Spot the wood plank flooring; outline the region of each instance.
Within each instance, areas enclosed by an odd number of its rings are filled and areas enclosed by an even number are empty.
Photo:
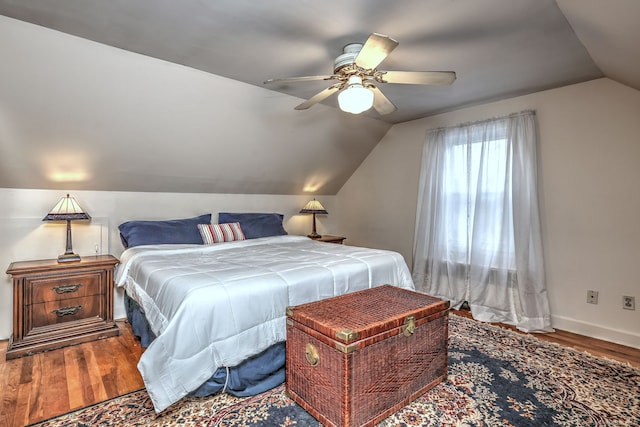
[[[11,427],[19,427],[39,421],[143,388],[144,384],[136,366],[143,350],[131,332],[129,325],[124,321],[118,321],[120,336],[63,348],[7,361],[5,355],[8,341],[0,341],[0,426]]]
[[[0,341],[0,426],[11,427],[20,427],[143,388],[143,383],[136,366],[143,351],[125,321],[117,321],[121,332],[119,336],[11,360],[5,361],[7,341]],[[640,368],[640,350],[562,331],[547,334],[534,334],[537,338],[567,346],[599,356],[624,362]],[[470,317],[468,312],[453,310],[454,314]]]

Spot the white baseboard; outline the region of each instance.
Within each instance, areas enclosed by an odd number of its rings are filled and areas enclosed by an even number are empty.
[[[598,325],[561,316],[553,315],[551,317],[553,328],[607,341],[623,345],[640,349],[640,335],[629,331],[620,330],[603,327]]]

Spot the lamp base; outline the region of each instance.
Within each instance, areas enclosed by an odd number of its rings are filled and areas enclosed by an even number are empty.
[[[81,257],[78,255],[74,253],[66,253],[62,255],[59,255],[57,259],[58,263],[73,262],[80,261]]]
[[[307,235],[307,237],[314,239],[320,238],[323,237],[319,234],[315,232],[311,232],[313,233]]]

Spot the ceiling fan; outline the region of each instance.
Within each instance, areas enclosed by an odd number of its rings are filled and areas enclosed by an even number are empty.
[[[320,80],[336,80],[337,82],[295,107],[296,110],[305,110],[338,92],[338,100],[341,110],[357,114],[363,112],[372,107],[381,115],[389,114],[397,110],[396,106],[384,95],[377,85],[384,83],[430,85],[451,85],[457,77],[454,71],[383,71],[376,68],[391,52],[398,45],[397,41],[385,35],[372,33],[364,44],[354,43],[346,45],[343,49],[343,53],[334,60],[334,74],[330,75],[268,79],[263,84],[297,82]]]

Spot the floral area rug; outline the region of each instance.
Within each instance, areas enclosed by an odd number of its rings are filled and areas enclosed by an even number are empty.
[[[450,319],[449,360],[448,379],[379,424],[386,427],[443,426],[640,426],[640,369],[575,351],[522,334],[452,315]],[[215,426],[226,427],[277,426],[320,426],[316,420],[286,396],[284,385],[250,398],[238,398],[225,394],[202,398],[186,398],[156,416],[146,391],[142,390],[36,424],[40,427],[77,426]]]

